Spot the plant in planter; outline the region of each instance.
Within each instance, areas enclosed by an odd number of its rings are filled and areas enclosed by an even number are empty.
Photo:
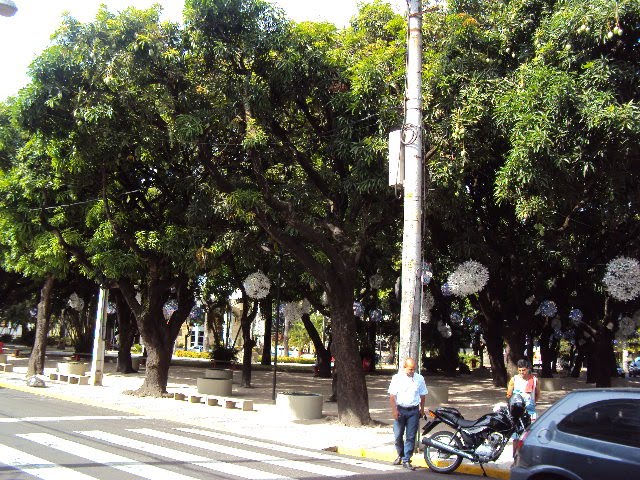
[[[214,366],[219,365],[224,365],[228,366],[236,363],[236,356],[239,350],[235,348],[223,346],[219,345],[211,350],[211,356],[212,362]]]

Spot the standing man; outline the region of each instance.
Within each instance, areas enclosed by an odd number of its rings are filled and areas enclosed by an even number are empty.
[[[400,465],[409,470],[415,470],[410,461],[415,448],[416,437],[420,417],[424,415],[424,407],[426,395],[428,391],[423,376],[415,372],[416,368],[415,360],[409,357],[404,362],[403,369],[393,376],[388,390],[392,414],[394,421],[393,426],[396,450],[398,455],[393,464]]]

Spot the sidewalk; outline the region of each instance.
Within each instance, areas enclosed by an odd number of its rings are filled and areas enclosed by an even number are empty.
[[[116,363],[106,360],[103,386],[72,385],[48,380],[48,374],[55,371],[56,363],[63,360],[53,352],[46,357],[46,388],[26,387],[25,376],[28,358],[9,356],[9,363],[14,364],[14,373],[0,373],[0,386],[140,415],[203,426],[236,434],[289,444],[297,444],[309,448],[334,451],[345,455],[360,456],[391,462],[395,457],[392,428],[387,391],[391,375],[395,372],[391,369],[367,376],[370,412],[374,425],[365,427],[348,427],[337,422],[337,404],[327,402],[323,404],[324,419],[291,421],[284,418],[272,401],[273,371],[257,365],[252,374],[252,388],[239,387],[241,371],[234,371],[233,396],[254,400],[254,411],[246,412],[165,398],[136,397],[124,394],[125,390],[134,390],[142,384],[144,377],[144,368],[138,373],[124,375],[115,372]],[[449,386],[449,405],[458,408],[466,418],[472,419],[491,411],[494,404],[504,400],[504,390],[493,387],[490,379],[466,375],[452,379],[438,376],[426,376],[427,386]],[[331,393],[331,379],[314,378],[310,370],[291,368],[277,373],[276,391],[293,391],[323,394],[326,400]],[[167,389],[170,394],[178,392],[196,393],[196,379],[203,376],[210,363],[196,360],[175,359],[178,364],[171,367]],[[508,445],[500,460],[484,466],[488,475],[495,478],[509,478],[512,451]],[[539,413],[564,395],[567,391],[543,392]],[[466,462],[456,471],[481,475],[480,467]],[[414,455],[413,465],[426,467],[422,454]],[[570,388],[584,388],[585,384],[568,378]]]

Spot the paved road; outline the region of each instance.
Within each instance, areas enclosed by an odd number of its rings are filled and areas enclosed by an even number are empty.
[[[131,480],[135,479],[174,480],[208,479],[259,480],[315,479],[345,477],[357,479],[396,480],[399,475],[408,479],[443,478],[424,470],[411,472],[384,463],[342,456],[284,444],[297,442],[301,439],[287,439],[285,430],[280,444],[261,438],[258,431],[253,439],[207,429],[202,425],[183,424],[66,402],[18,391],[0,389],[0,480],[24,480],[36,478],[47,480]],[[469,476],[453,475],[450,479],[469,479]]]

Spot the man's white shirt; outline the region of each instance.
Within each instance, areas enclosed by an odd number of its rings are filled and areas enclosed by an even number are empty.
[[[396,397],[396,405],[405,407],[410,406],[420,406],[420,397],[427,394],[428,392],[423,376],[415,372],[412,376],[408,376],[403,370],[393,376],[387,393]]]

